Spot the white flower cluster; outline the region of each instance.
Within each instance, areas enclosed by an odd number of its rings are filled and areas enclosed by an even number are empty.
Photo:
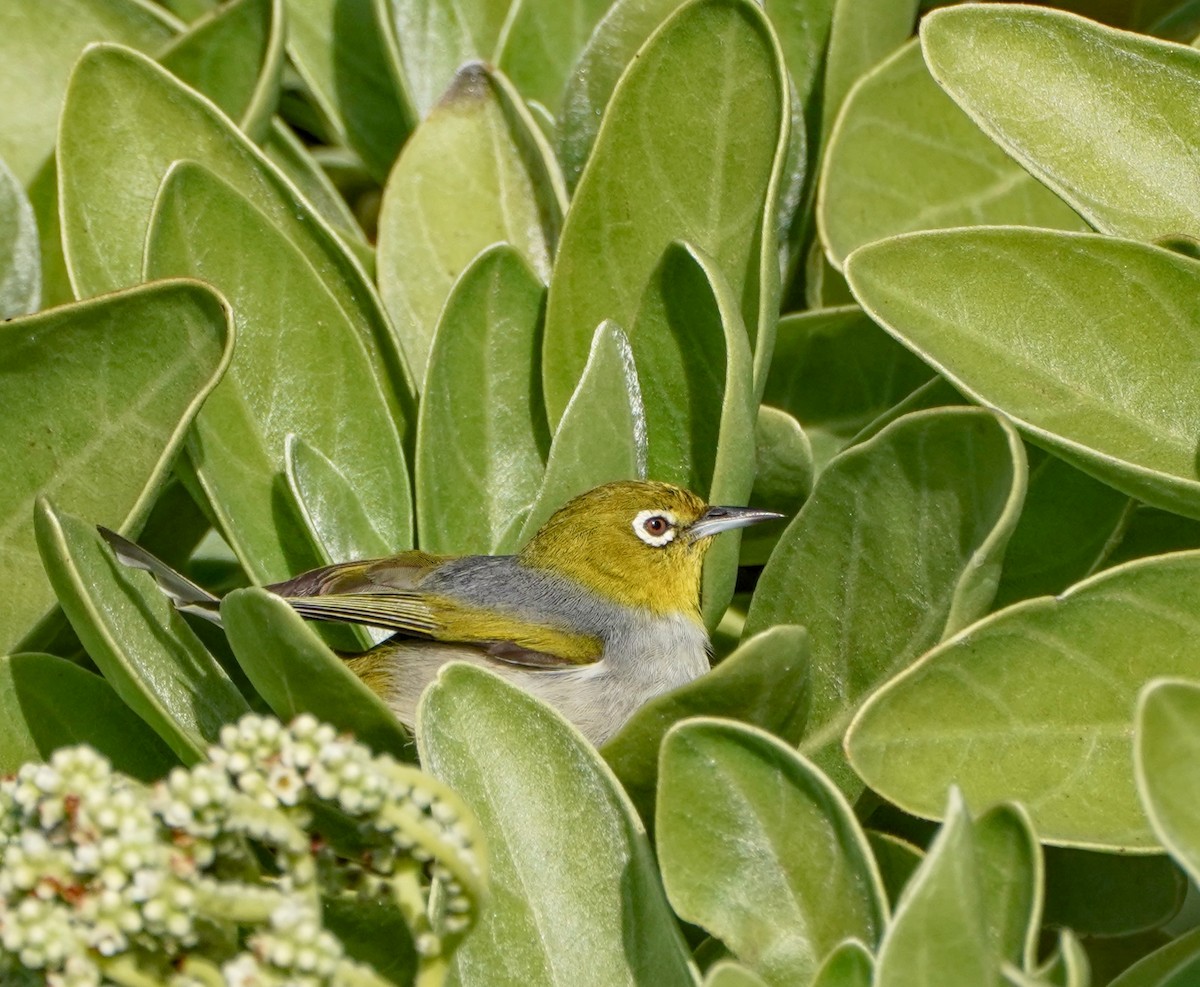
[[[420,955],[437,955],[470,926],[483,881],[475,823],[448,790],[413,768],[371,751],[305,715],[286,728],[274,719],[250,715],[224,728],[206,763],[175,770],[151,788],[115,772],[101,755],[86,747],[59,750],[47,764],[29,764],[0,784],[0,976],[16,962],[26,971],[39,971],[51,987],[90,987],[116,977],[119,963],[177,987],[219,981],[246,986],[379,983],[373,973],[344,957],[341,942],[322,926],[318,897],[354,885],[373,894],[391,894],[410,923]],[[331,835],[310,832],[317,804],[338,810],[341,830]],[[274,852],[273,874],[259,880],[247,840]],[[244,948],[230,956],[229,943],[240,941]]]

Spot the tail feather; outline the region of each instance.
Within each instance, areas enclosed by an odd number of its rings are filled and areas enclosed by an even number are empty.
[[[149,572],[154,578],[161,591],[170,599],[177,610],[197,615],[220,625],[219,598],[205,590],[136,544],[113,531],[101,526],[98,530],[113,550],[118,560],[127,566]]]

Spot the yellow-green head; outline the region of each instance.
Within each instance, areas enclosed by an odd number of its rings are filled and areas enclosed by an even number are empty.
[[[664,483],[645,481],[620,481],[597,487],[564,504],[542,527],[518,556],[523,564],[556,572],[611,600],[652,614],[683,613],[698,616],[702,567],[712,534],[781,517],[776,513],[745,508],[708,506],[701,498],[684,489]]]

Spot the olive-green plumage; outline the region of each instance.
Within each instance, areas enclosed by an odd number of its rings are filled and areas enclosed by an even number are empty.
[[[349,665],[410,726],[420,694],[446,662],[457,659],[483,665],[558,707],[596,744],[604,742],[646,699],[691,680],[708,669],[708,639],[699,614],[702,563],[713,533],[780,517],[773,513],[741,508],[710,507],[689,491],[661,483],[625,480],[595,488],[562,506],[516,556],[437,556],[415,551],[381,559],[344,563],[313,570],[267,588],[285,598],[303,617],[365,624],[395,631],[394,636],[364,654],[346,657]],[[217,619],[218,600],[127,541],[106,531],[122,561],[151,571],[179,608]]]

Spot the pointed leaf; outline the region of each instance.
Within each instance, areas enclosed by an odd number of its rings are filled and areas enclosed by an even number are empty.
[[[40,305],[41,287],[41,259],[37,224],[32,206],[24,191],[4,162],[0,158],[0,319],[7,319],[36,311]]]
[[[807,733],[800,746],[848,792],[858,794],[862,786],[845,764],[841,738],[855,710],[867,694],[942,638],[987,612],[997,580],[1004,547],[1016,521],[1024,491],[1024,457],[1019,439],[1007,423],[980,409],[949,409],[909,415],[834,460],[819,479],[811,497],[787,529],[762,574],[747,617],[745,633],[752,634],[781,621],[807,626],[812,640],[812,706]]]
[[[824,160],[817,218],[822,240],[836,266],[856,247],[902,232],[986,224],[1006,224],[1080,230],[1087,226],[1069,206],[1033,178],[975,125],[930,77],[916,39],[869,72],[852,88],[832,133]]]
[[[1192,674],[1200,661],[1200,639],[1188,631],[1200,602],[1200,553],[1186,552],[1127,564],[1082,582],[1059,597],[1029,600],[995,614],[938,647],[868,700],[851,727],[847,741],[851,762],[868,785],[907,811],[927,817],[937,815],[946,786],[956,780],[979,805],[1009,799],[1024,803],[1043,842],[1116,850],[1152,850],[1157,846],[1136,795],[1131,767],[1133,709],[1138,690],[1155,676]]]
[[[1196,753],[1200,746],[1200,685],[1183,681],[1156,681],[1144,688],[1139,697],[1135,741],[1136,774],[1139,793],[1152,827],[1162,843],[1196,881],[1200,872],[1200,817],[1195,798],[1198,775]]]
[[[410,512],[407,475],[400,439],[364,343],[302,255],[262,214],[232,188],[199,165],[184,162],[170,169],[154,211],[147,251],[147,275],[187,274],[217,286],[234,307],[239,343],[231,368],[197,417],[188,451],[224,534],[253,579],[264,583],[282,580],[323,562],[306,548],[302,519],[282,509],[275,488],[283,482],[287,434],[295,432],[336,458],[361,496],[379,512],[401,517]],[[354,408],[354,426],[346,428],[335,409]],[[240,246],[236,252],[226,247],[229,237]]]
[[[756,473],[749,503],[760,509],[774,511],[789,519],[796,515],[811,492],[815,473],[812,445],[799,423],[789,414],[766,404],[759,406],[755,428]],[[745,566],[764,565],[785,530],[786,519],[777,523],[757,525],[743,531],[740,547],[739,564]]]
[[[1200,142],[1200,130],[1193,109],[1200,96],[1200,51],[1109,28],[1067,12],[1004,3],[942,10],[927,17],[921,27],[925,56],[935,78],[983,130],[1049,188],[1058,193],[1098,230],[1139,239],[1154,239],[1168,234],[1200,232],[1200,184],[1190,149]]]
[[[1044,869],[1041,847],[1024,808],[1018,804],[1003,804],[994,807],[979,818],[975,825],[976,849],[980,897],[991,950],[998,959],[1026,969],[1032,967],[1036,959],[1040,931],[1043,923],[1043,885]]]
[[[848,940],[837,947],[828,955],[817,972],[810,987],[871,987],[874,968],[874,961],[871,953],[857,940]]]
[[[598,326],[584,373],[553,438],[540,491],[536,501],[524,523],[518,542],[523,544],[559,507],[575,496],[605,482],[646,478],[646,424],[639,379],[630,344],[622,331],[610,321]]]
[[[160,738],[122,702],[110,684],[102,678],[65,659],[46,654],[27,653],[0,657],[0,774],[11,775],[25,762],[46,760],[60,747],[87,743],[111,761],[116,769],[148,783],[162,778],[178,762]]]
[[[171,282],[149,286],[15,320],[0,325],[0,347],[5,351],[5,371],[0,377],[0,475],[0,580],[6,587],[6,603],[0,615],[0,652],[26,637],[54,603],[52,589],[38,570],[31,517],[36,496],[51,497],[60,508],[115,528],[134,528],[145,516],[178,451],[189,423],[224,371],[232,350],[229,309],[217,295],[195,282]]]
[[[876,943],[887,915],[886,898],[865,838],[844,798],[818,770],[779,741],[762,731],[721,720],[695,719],[676,725],[663,741],[656,832],[664,883],[676,913],[723,941],[742,962],[773,986],[807,982],[827,952],[848,936]]]
[[[464,987],[524,987],[529,984],[570,987],[583,983],[611,985],[655,984],[670,987],[695,983],[690,958],[666,902],[645,833],[620,786],[590,744],[554,710],[488,672],[460,662],[447,666],[424,695],[418,714],[417,734],[423,766],[458,792],[478,818],[489,850],[489,897],[477,928],[456,952],[453,961],[456,982]]]
[[[555,192],[554,166],[541,154],[533,123],[518,105],[507,81],[480,63],[463,66],[449,91],[411,136],[388,180],[379,217],[378,277],[381,294],[418,382],[424,378],[437,322],[456,280],[482,250],[496,243],[507,242],[519,253],[543,282],[549,280],[550,258],[561,215],[561,203]]]
[[[416,468],[421,547],[435,553],[484,554],[513,550],[514,521],[530,509],[537,497],[549,443],[538,364],[545,287],[516,250],[500,244],[477,257],[459,279],[445,305],[433,345],[419,417]]]
[[[1195,457],[1195,435],[1200,429],[1200,396],[1187,373],[1200,311],[1189,302],[1200,288],[1200,262],[1153,246],[1101,236],[1006,228],[907,234],[861,248],[846,263],[851,287],[872,317],[941,371],[968,396],[1004,411],[1037,443],[1124,492],[1170,510],[1200,518],[1200,480]]]
[[[802,732],[809,704],[808,636],[804,628],[778,624],[743,643],[711,671],[692,682],[649,700],[600,750],[646,822],[652,823],[659,765],[659,753],[663,737],[674,724],[692,716],[717,716],[752,724],[795,744]]]
[[[411,760],[411,742],[404,728],[380,698],[370,691],[287,603],[263,589],[251,588],[231,592],[222,600],[221,615],[232,647],[244,671],[278,717],[285,722],[306,711],[350,734],[373,750]]]
[[[908,885],[880,947],[874,984],[878,987],[941,987],[951,971],[957,984],[986,987],[998,982],[999,962],[990,947],[976,860],[976,842],[971,820],[957,790],[952,790],[945,820],[926,857]]]
[[[248,712],[248,706],[233,683],[148,575],[120,564],[92,524],[55,510],[46,500],[40,500],[35,518],[38,544],[47,573],[78,637],[117,695],[188,764],[202,760],[207,746],[217,741],[221,726]]]
[[[711,257],[726,279],[754,345],[756,378],[766,372],[777,309],[777,253],[774,196],[788,134],[788,84],[775,39],[758,6],[749,0],[697,0],[680,9],[647,44],[623,76],[609,104],[594,149],[575,194],[565,223],[548,301],[543,373],[550,422],[557,423],[583,370],[592,328],[606,318],[631,326],[646,285],[670,241],[683,239]]]

